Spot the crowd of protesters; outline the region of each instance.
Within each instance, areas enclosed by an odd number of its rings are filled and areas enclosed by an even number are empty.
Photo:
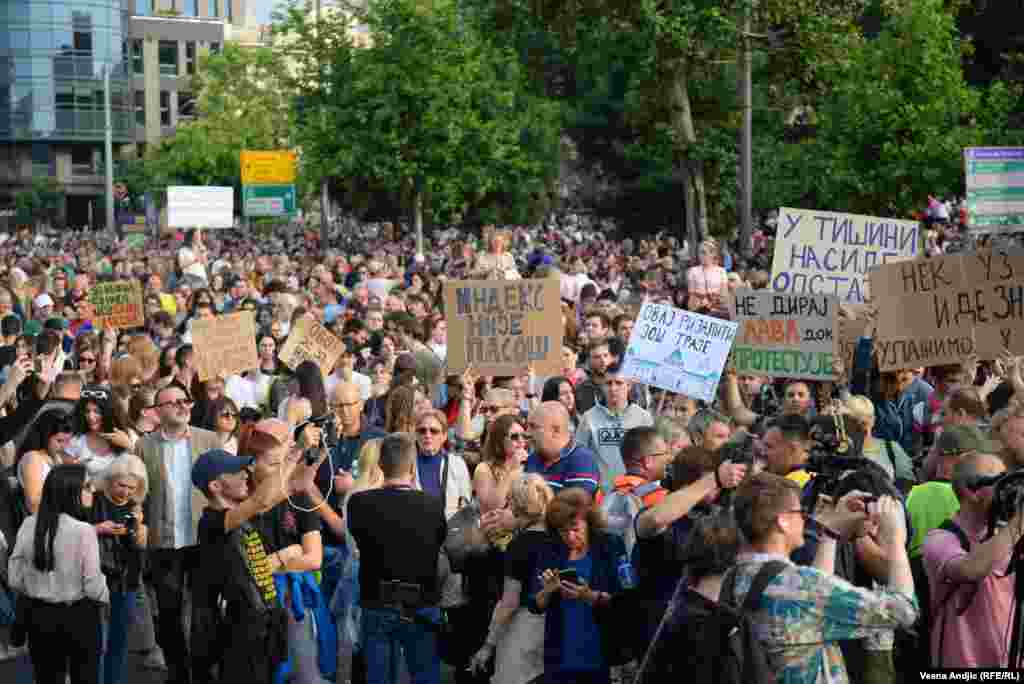
[[[834,384],[726,373],[712,405],[642,385],[623,374],[622,361],[639,306],[650,300],[726,318],[733,291],[768,286],[772,230],[756,232],[750,252],[708,239],[693,249],[668,236],[624,240],[547,224],[534,229],[485,229],[480,238],[453,231],[434,234],[424,256],[392,226],[342,237],[321,255],[315,235],[295,231],[258,240],[234,231],[192,231],[134,248],[109,236],[76,236],[62,245],[23,231],[0,244],[0,434],[5,470],[0,485],[0,655],[18,659],[18,682],[130,682],[130,647],[144,648],[140,665],[165,671],[168,684],[219,682],[440,682],[444,663],[461,683],[659,681],[676,674],[729,683],[730,635],[747,625],[776,682],[894,682],[929,667],[1006,667],[1015,597],[1011,553],[1024,534],[1019,512],[991,536],[992,477],[1024,463],[1024,379],[1018,359],[877,373],[869,352],[840,363]],[[504,378],[447,372],[443,284],[449,278],[506,280],[559,277],[564,329],[560,376],[539,377],[530,366]],[[259,363],[242,374],[198,378],[192,322],[238,311],[255,312]],[[144,291],[145,326],[122,330],[94,327],[89,292],[99,282],[137,278]],[[277,356],[301,317],[315,317],[344,343],[336,367],[285,366]],[[969,248],[948,207],[935,200],[928,208],[928,256]],[[833,443],[822,432],[854,445],[862,464],[831,479],[810,463]]]

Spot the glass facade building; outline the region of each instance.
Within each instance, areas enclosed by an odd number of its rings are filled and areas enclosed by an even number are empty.
[[[135,116],[129,78],[133,62],[128,40],[129,0],[3,0],[0,4],[0,142],[24,142],[39,147],[47,142],[102,142],[104,138],[104,69],[111,68],[111,119],[114,143],[133,142]]]

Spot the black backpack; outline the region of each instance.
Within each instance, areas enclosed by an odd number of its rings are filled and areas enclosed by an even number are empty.
[[[719,602],[710,612],[679,614],[685,610],[687,588],[684,580],[680,582],[640,667],[636,684],[659,684],[678,675],[715,684],[775,684],[778,675],[771,669],[762,645],[753,633],[750,615],[757,610],[766,587],[788,565],[780,560],[763,564],[755,577],[741,607],[735,605],[735,569],[729,570],[724,578]],[[695,641],[699,643],[700,653],[693,653]]]

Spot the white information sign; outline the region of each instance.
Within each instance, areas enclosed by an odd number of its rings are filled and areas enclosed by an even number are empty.
[[[230,187],[200,186],[169,186],[167,191],[168,205],[168,226],[175,228],[232,228],[234,224],[234,189]]]

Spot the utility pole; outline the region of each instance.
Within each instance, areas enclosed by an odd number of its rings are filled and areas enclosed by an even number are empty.
[[[743,44],[740,53],[740,82],[739,87],[741,94],[743,114],[743,122],[740,135],[740,215],[741,228],[739,237],[740,251],[743,256],[749,255],[753,229],[752,206],[752,84],[751,18],[752,8],[748,5],[744,10],[742,37]]]
[[[321,253],[325,256],[328,250],[329,235],[330,231],[328,214],[329,210],[329,192],[328,181],[325,176],[321,181],[321,233],[320,237]],[[315,24],[316,28],[316,38],[320,39],[321,0],[316,0],[315,6],[316,16]],[[323,71],[322,64],[318,71],[319,77],[321,93],[323,93],[324,88],[323,81]],[[321,110],[321,116],[323,116],[323,107]]]
[[[111,66],[108,62],[104,69],[104,101],[105,123],[105,148],[104,152],[105,168],[105,191],[106,225],[108,230],[116,228],[114,216],[113,181],[112,127],[111,115],[110,74]]]

